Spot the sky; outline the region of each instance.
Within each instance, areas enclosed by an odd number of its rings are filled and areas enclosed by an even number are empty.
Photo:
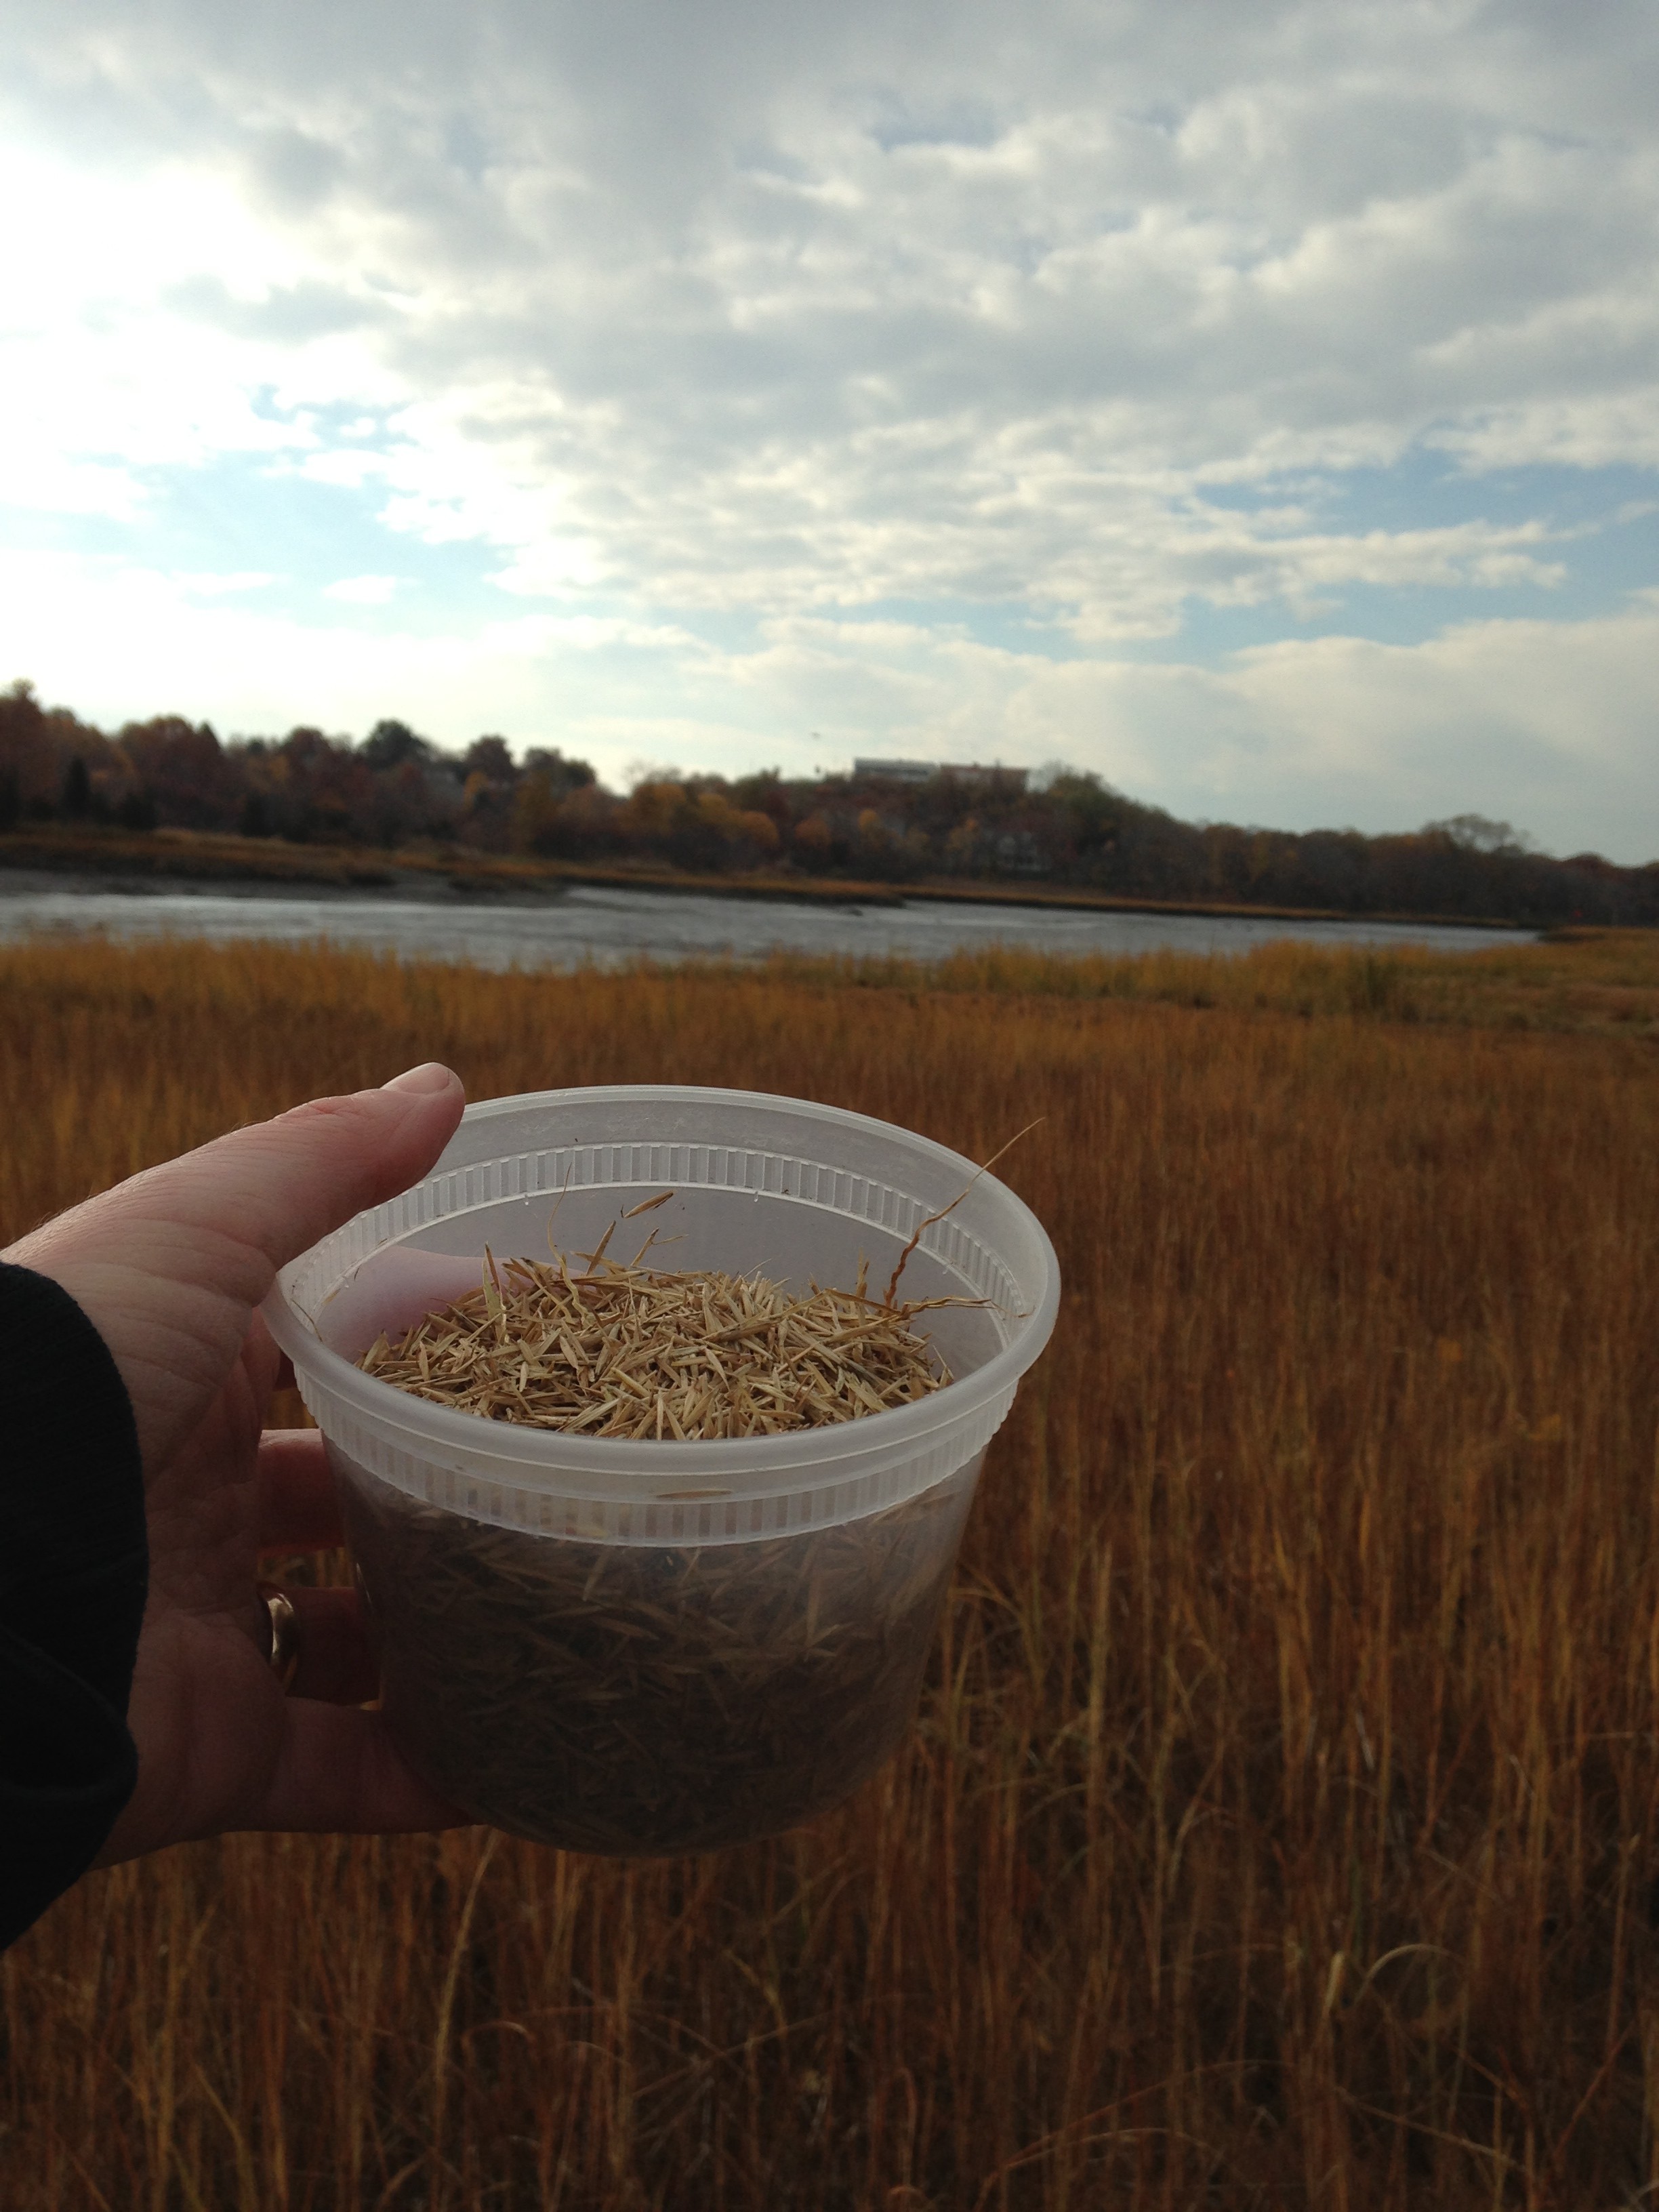
[[[4,0],[0,23],[0,670],[106,726],[166,711],[210,720],[223,736],[403,719],[449,746],[488,732],[585,756],[613,783],[652,769],[832,773],[861,754],[1078,767],[1188,818],[1384,831],[1470,811],[1511,822],[1550,851],[1659,858],[1659,14],[1647,0]]]

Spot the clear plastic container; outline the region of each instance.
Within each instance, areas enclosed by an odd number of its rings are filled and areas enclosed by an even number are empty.
[[[1059,1289],[1055,1256],[1039,1222],[1006,1188],[954,1152],[900,1128],[811,1102],[732,1091],[630,1085],[543,1093],[472,1105],[431,1176],[396,1200],[358,1216],[282,1272],[264,1310],[328,1445],[380,1653],[384,1706],[400,1747],[433,1786],[479,1820],[562,1848],[633,1856],[699,1851],[783,1831],[838,1803],[891,1753],[913,1721],[928,1649],[987,1444],[1054,1326]],[[921,1317],[956,1379],[919,1402],[837,1425],[757,1438],[641,1443],[568,1436],[461,1413],[396,1389],[353,1364],[370,1344],[477,1285],[486,1245],[497,1260],[591,1251],[629,1206],[672,1191],[638,1225],[657,1233],[650,1264],[851,1289],[864,1262],[878,1296],[914,1235],[898,1296],[966,1299]],[[632,1258],[624,1223],[611,1252]]]

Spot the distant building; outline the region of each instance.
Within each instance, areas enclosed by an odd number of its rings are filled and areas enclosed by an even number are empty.
[[[939,771],[938,763],[913,760],[855,757],[853,766],[853,774],[855,780],[878,779],[913,784],[923,784],[932,780]]]
[[[916,785],[922,785],[945,775],[964,787],[983,788],[996,784],[1007,790],[1024,793],[1029,775],[1028,769],[995,765],[949,763],[894,758],[856,757],[852,767],[854,780],[878,779]]]

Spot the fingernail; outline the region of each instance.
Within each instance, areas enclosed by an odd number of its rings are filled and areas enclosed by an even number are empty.
[[[451,1072],[441,1063],[428,1062],[412,1068],[393,1078],[381,1087],[390,1091],[416,1093],[435,1093],[448,1087],[454,1079]]]

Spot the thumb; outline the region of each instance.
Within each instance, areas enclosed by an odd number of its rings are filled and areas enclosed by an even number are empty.
[[[148,1472],[199,1422],[228,1376],[277,1268],[351,1216],[404,1190],[432,1166],[459,1121],[465,1097],[458,1077],[431,1063],[375,1090],[307,1103],[268,1121],[248,1126],[118,1185],[30,1234],[5,1256],[56,1279],[82,1307],[112,1352],[133,1401]]]
[[[458,1077],[437,1063],[429,1063],[401,1075],[382,1088],[307,1102],[266,1122],[251,1124],[115,1188],[101,1202],[134,1223],[151,1218],[212,1238],[232,1237],[264,1265],[253,1304],[264,1297],[276,1270],[356,1212],[403,1191],[433,1164],[458,1122],[465,1097]]]

